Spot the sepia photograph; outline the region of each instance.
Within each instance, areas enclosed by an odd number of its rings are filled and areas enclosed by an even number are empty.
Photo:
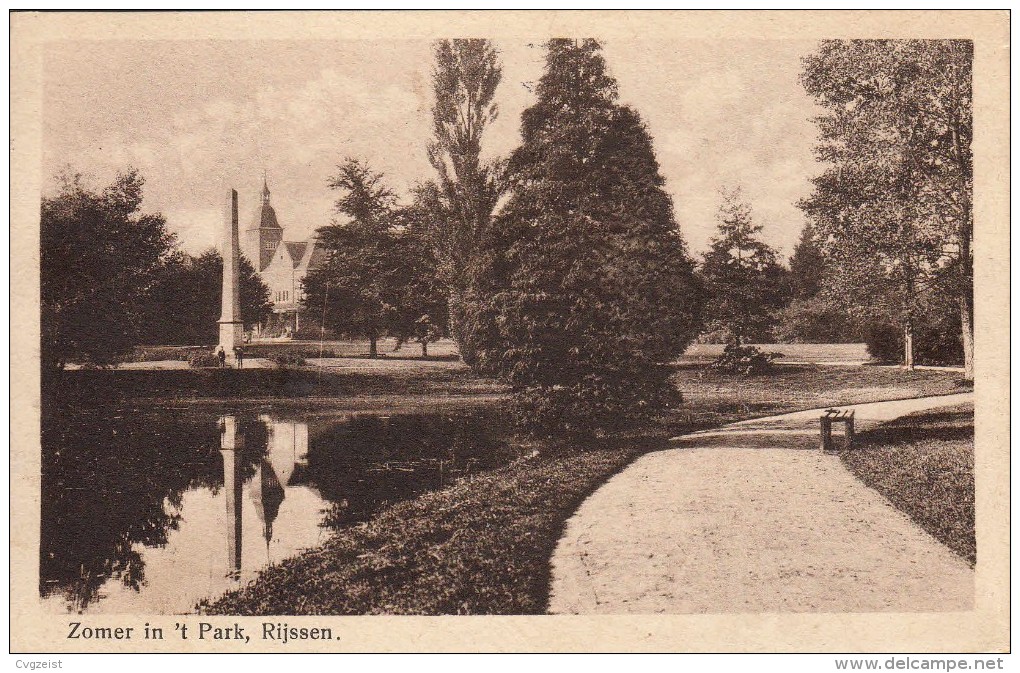
[[[12,363],[31,385],[12,385],[12,652],[506,651],[1009,652],[1008,12],[477,12],[12,13]],[[511,634],[499,616],[528,617]]]

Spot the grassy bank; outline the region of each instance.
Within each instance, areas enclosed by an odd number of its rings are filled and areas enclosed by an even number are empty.
[[[396,400],[401,398],[488,397],[505,393],[505,388],[494,381],[473,377],[467,369],[424,370],[411,368],[381,372],[336,371],[305,367],[264,369],[102,370],[79,370],[47,373],[43,378],[43,399],[71,405],[174,404],[209,401],[229,403],[333,403],[354,398],[384,398]]]
[[[584,498],[640,454],[669,446],[666,439],[674,434],[751,417],[819,406],[959,392],[957,376],[941,372],[914,372],[869,368],[842,369],[786,366],[771,376],[739,377],[680,367],[675,378],[686,397],[685,407],[638,432],[597,443],[554,445],[518,440],[529,457],[502,468],[464,480],[448,488],[388,507],[365,523],[340,531],[320,548],[266,570],[250,585],[200,607],[209,614],[541,614],[546,610],[551,555],[566,522]]]
[[[322,547],[267,570],[248,587],[202,607],[208,614],[540,614],[545,611],[549,578],[549,560],[565,522],[595,484],[617,471],[650,445],[630,445],[626,447],[601,447],[588,451],[545,451],[505,467],[388,508],[366,523],[340,532]]]
[[[854,449],[841,455],[843,461],[856,476],[880,493],[924,529],[973,565],[976,561],[974,494],[974,406],[969,404],[906,416],[859,435]]]
[[[476,377],[464,366],[421,368],[408,363],[377,370],[298,367],[256,369],[98,370],[73,370],[43,373],[43,402],[75,406],[182,405],[207,402],[228,404],[267,403],[309,407],[346,405],[358,401],[399,406],[436,404],[445,400],[492,402],[508,393],[508,389],[494,380]],[[672,382],[683,392],[685,404],[664,418],[654,431],[682,432],[711,427],[731,421],[824,406],[954,393],[962,390],[958,374],[928,370],[909,372],[889,368],[780,365],[770,375],[727,375],[690,364],[678,366]]]

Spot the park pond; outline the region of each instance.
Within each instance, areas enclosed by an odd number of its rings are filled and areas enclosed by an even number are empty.
[[[496,412],[480,409],[411,414],[251,411],[228,413],[169,407],[161,409],[95,409],[50,417],[43,427],[40,580],[40,599],[53,612],[186,614],[201,600],[244,585],[270,565],[322,544],[333,532],[366,521],[384,506],[508,463],[518,457]]]

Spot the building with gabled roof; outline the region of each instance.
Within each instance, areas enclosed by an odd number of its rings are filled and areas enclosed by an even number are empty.
[[[268,324],[259,327],[259,333],[269,335],[293,333],[300,328],[301,316],[302,282],[308,271],[321,267],[325,254],[315,236],[305,241],[284,241],[284,233],[271,202],[271,194],[265,178],[260,202],[250,227],[244,231],[242,251],[250,261],[270,290],[270,300],[273,305],[273,315]]]

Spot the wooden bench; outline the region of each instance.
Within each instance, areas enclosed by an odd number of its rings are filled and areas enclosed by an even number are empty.
[[[821,443],[820,447],[823,452],[829,452],[834,451],[832,436],[832,422],[843,422],[845,426],[845,448],[851,448],[854,437],[854,418],[855,412],[852,410],[842,410],[831,408],[825,410],[824,414],[820,417],[821,429]]]

